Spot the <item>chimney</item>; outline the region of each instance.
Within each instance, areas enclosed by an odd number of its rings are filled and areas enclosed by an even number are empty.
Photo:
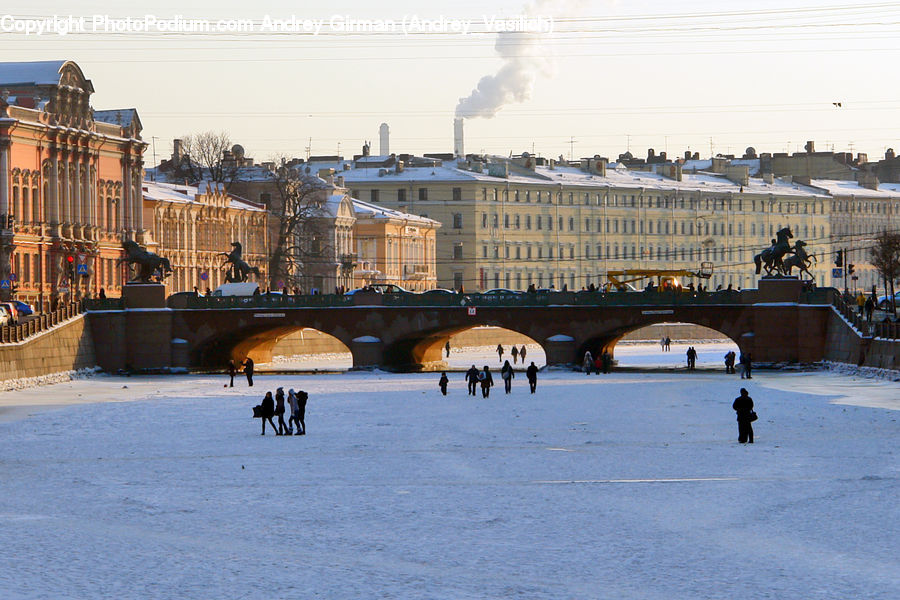
[[[380,141],[379,154],[382,156],[388,156],[390,153],[389,144],[389,140],[390,132],[389,127],[387,123],[382,123],[379,128]]]
[[[858,173],[857,180],[859,186],[867,189],[874,190],[878,190],[879,181],[875,173],[870,171],[866,171]]]
[[[177,138],[173,140],[173,158],[176,163],[181,161],[183,152],[183,148],[182,146],[183,142],[182,139],[177,139]]]
[[[464,135],[463,118],[456,118],[454,121],[454,153],[455,157],[465,157],[464,144]]]
[[[815,151],[815,145],[814,141],[811,140],[806,142],[805,149],[806,153],[814,153]]]

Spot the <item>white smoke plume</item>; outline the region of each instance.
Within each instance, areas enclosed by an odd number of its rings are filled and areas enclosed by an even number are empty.
[[[537,75],[552,76],[555,71],[555,62],[548,48],[544,44],[547,34],[535,33],[503,32],[497,34],[495,50],[505,62],[496,74],[484,76],[467,98],[461,98],[456,108],[456,118],[493,118],[503,106],[512,103],[521,103],[530,99]],[[527,6],[525,14],[536,16],[557,15],[561,10],[568,9],[579,3],[568,0],[539,0]]]

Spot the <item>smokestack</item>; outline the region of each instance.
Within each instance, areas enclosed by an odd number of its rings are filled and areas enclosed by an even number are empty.
[[[464,135],[463,118],[456,118],[454,121],[454,155],[457,157],[465,157],[464,144]]]
[[[173,158],[176,162],[180,162],[182,158],[182,152],[183,154],[182,146],[183,142],[182,139],[177,139],[177,138],[173,140]]]
[[[379,154],[382,156],[386,156],[390,155],[389,142],[389,138],[390,132],[389,127],[387,123],[382,123],[379,129],[380,139],[380,143]]]

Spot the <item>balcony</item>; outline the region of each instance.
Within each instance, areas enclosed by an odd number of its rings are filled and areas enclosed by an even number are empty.
[[[405,279],[426,279],[429,275],[428,265],[424,264],[405,264],[403,270]]]
[[[358,254],[343,254],[339,256],[340,265],[341,269],[349,271],[354,269],[357,265],[358,261]]]

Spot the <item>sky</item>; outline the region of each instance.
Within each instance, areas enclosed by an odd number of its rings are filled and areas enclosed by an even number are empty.
[[[686,149],[702,154],[742,154],[750,145],[760,152],[801,151],[807,140],[815,140],[817,149],[864,152],[877,159],[900,138],[900,81],[887,68],[900,59],[900,2],[820,0],[762,0],[752,3],[585,0],[462,0],[444,3],[355,1],[326,3],[221,0],[184,3],[160,0],[144,11],[116,2],[65,2],[51,0],[0,10],[0,53],[6,61],[69,59],[76,61],[94,85],[93,106],[98,109],[137,107],[144,126],[148,165],[171,154],[172,138],[203,131],[224,131],[258,160],[297,156],[359,153],[366,139],[378,153],[378,126],[385,121],[391,128],[391,152],[452,152],[453,118],[459,113],[466,118],[466,151],[505,154],[527,151],[550,157],[617,156],[626,150],[642,157],[650,147],[679,157]],[[141,32],[134,23],[109,32],[96,17],[204,21],[210,31]],[[85,32],[25,34],[9,30],[50,15],[86,17]],[[498,33],[498,22],[525,14],[541,18],[538,33]],[[267,18],[319,21],[319,30],[297,32],[264,30]],[[377,31],[348,32],[340,27],[349,20],[380,25]],[[250,20],[249,32],[218,31],[238,20]]]

